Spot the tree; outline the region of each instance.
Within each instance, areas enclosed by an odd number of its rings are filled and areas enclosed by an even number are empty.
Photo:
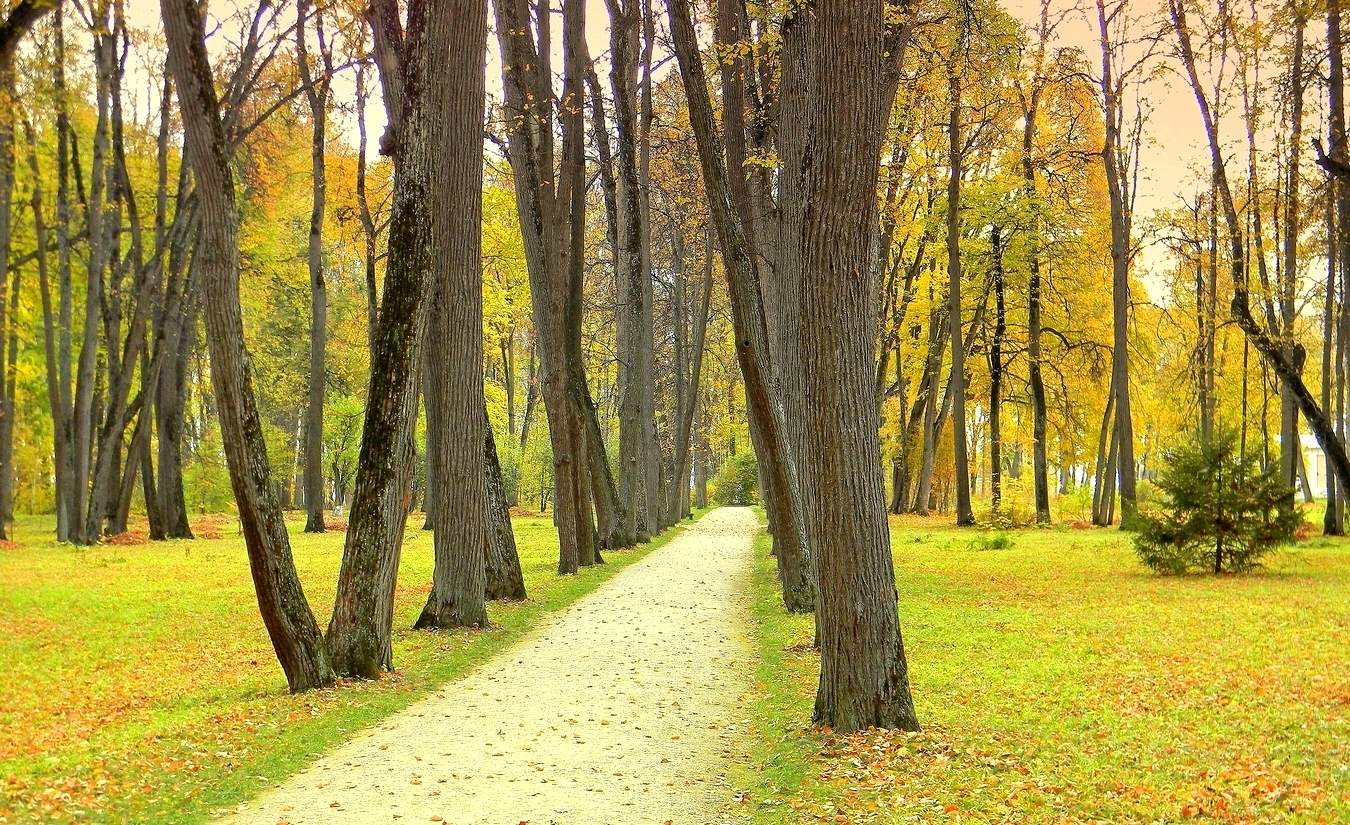
[[[809,35],[805,26],[790,28],[791,36],[810,36],[808,54],[816,69],[814,88],[785,89],[785,94],[809,94],[803,193],[810,208],[802,224],[799,349],[806,395],[813,402],[803,411],[803,498],[809,503],[811,546],[818,549],[819,593],[817,636],[822,655],[814,720],[845,733],[873,726],[918,730],[896,609],[897,599],[879,457],[880,447],[870,389],[874,364],[875,307],[869,246],[875,214],[881,136],[892,100],[884,92],[884,64],[905,46],[886,36],[882,4],[865,0],[821,0]]]
[[[312,127],[311,170],[312,205],[309,225],[307,255],[311,294],[310,352],[308,402],[305,421],[305,444],[304,485],[306,512],[305,532],[324,532],[323,416],[326,378],[325,365],[328,302],[324,273],[323,246],[323,228],[326,194],[325,151],[327,108],[333,70],[332,59],[324,31],[322,9],[313,9],[309,0],[297,0],[296,45],[296,60],[309,107]],[[321,75],[316,78],[311,67],[307,41],[311,13],[319,50]]]
[[[443,194],[448,173],[464,170],[445,148],[451,135],[462,142],[463,119],[473,110],[473,90],[484,82],[462,63],[451,61],[450,47],[463,32],[458,18],[473,21],[474,0],[415,0],[407,6],[407,24],[400,23],[398,3],[388,0],[374,7],[370,16],[389,126],[381,141],[382,152],[393,156],[395,171],[386,273],[372,355],[368,399],[378,399],[367,408],[348,530],[328,638],[336,670],[343,675],[373,678],[392,667],[393,596],[405,525],[411,502],[413,426],[418,401],[419,355],[431,305],[425,294],[439,291],[440,267],[457,265],[448,253]],[[482,484],[481,434],[471,422],[460,436],[473,438],[474,476]],[[479,545],[467,552],[481,554],[484,538],[481,515],[475,525]],[[481,399],[472,412],[475,423],[481,414]],[[473,115],[474,129],[481,129],[481,113]],[[458,141],[454,155],[466,150]],[[478,164],[481,149],[472,155]]]
[[[426,350],[430,376],[427,388],[428,427],[438,432],[427,458],[435,478],[452,482],[439,484],[432,499],[435,559],[432,590],[415,626],[420,628],[485,627],[488,622],[485,600],[488,585],[486,559],[489,538],[486,442],[489,437],[483,390],[481,223],[483,178],[482,141],[485,98],[486,0],[462,0],[453,11],[453,34],[448,37],[451,57],[444,77],[432,74],[429,92],[446,111],[445,123],[433,125],[431,146],[442,147],[434,154],[447,160],[431,171],[432,240],[439,253],[434,262],[433,303]]]
[[[204,308],[212,367],[211,374],[229,471],[262,617],[292,692],[330,685],[334,676],[322,635],[306,600],[294,565],[282,512],[276,498],[244,340],[239,298],[238,212],[225,134],[205,41],[205,25],[196,0],[160,0],[169,48],[169,66],[179,90],[185,137],[185,155],[195,179],[200,218],[197,260],[205,288]]]
[[[1130,0],[1118,0],[1108,13],[1106,0],[1097,0],[1097,6],[1101,53],[1101,85],[1105,126],[1105,141],[1102,153],[1110,199],[1113,327],[1112,382],[1115,400],[1113,450],[1118,450],[1116,480],[1122,508],[1122,525],[1130,526],[1136,507],[1136,473],[1129,362],[1130,289],[1132,196],[1129,183],[1132,158],[1137,162],[1137,150],[1131,154],[1129,143],[1123,138],[1125,114],[1121,99],[1128,73],[1117,68],[1116,59],[1122,36],[1113,32],[1113,26],[1126,25]]]
[[[1135,541],[1136,551],[1145,564],[1158,573],[1179,574],[1196,570],[1211,570],[1214,574],[1244,572],[1257,566],[1264,555],[1281,545],[1292,541],[1303,514],[1284,505],[1293,495],[1293,488],[1282,481],[1279,464],[1271,464],[1262,470],[1258,454],[1241,450],[1236,432],[1224,430],[1207,439],[1197,438],[1168,452],[1156,482],[1164,497],[1160,511],[1143,514]]]
[[[966,422],[966,382],[965,351],[962,329],[962,265],[960,245],[961,233],[960,217],[964,146],[961,128],[961,111],[962,79],[957,64],[965,50],[964,45],[968,35],[963,25],[949,68],[950,116],[948,126],[949,148],[949,167],[947,201],[948,300],[947,317],[950,325],[951,357],[950,385],[953,389],[952,417],[954,448],[957,524],[961,526],[973,525],[975,521],[971,503],[970,478]]]

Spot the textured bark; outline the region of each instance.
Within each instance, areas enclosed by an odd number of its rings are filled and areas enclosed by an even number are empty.
[[[309,0],[298,0],[296,7],[298,19],[295,31],[297,58],[301,82],[305,87],[311,121],[311,211],[309,223],[307,254],[311,299],[309,375],[305,427],[304,489],[307,514],[305,532],[324,533],[324,505],[326,500],[323,467],[323,422],[326,379],[325,362],[327,327],[327,295],[323,267],[322,237],[326,197],[325,149],[328,94],[332,69],[323,28],[321,12],[314,12]],[[311,68],[307,43],[309,18],[312,11],[324,73],[316,79]]]
[[[869,247],[875,216],[880,143],[890,105],[882,93],[884,27],[881,4],[857,0],[820,0],[810,56],[818,71],[816,93],[810,101],[810,129],[802,179],[809,211],[802,224],[799,347],[805,390],[812,403],[804,410],[802,483],[810,511],[811,546],[818,549],[819,595],[817,638],[822,655],[814,721],[845,733],[874,726],[918,730],[897,614],[897,600],[879,458],[880,446],[870,388],[875,361],[875,296]]]
[[[620,495],[627,521],[626,530],[637,542],[647,542],[660,528],[651,518],[648,500],[657,492],[649,487],[647,431],[649,427],[648,395],[654,382],[652,351],[653,318],[648,274],[644,266],[644,212],[638,153],[637,79],[639,35],[639,10],[637,0],[605,0],[610,20],[610,83],[614,104],[614,119],[617,130],[616,175],[616,278],[619,288],[619,306],[625,320],[620,325],[619,357],[624,366],[620,391],[619,462]]]
[[[511,523],[510,511],[505,492],[500,464],[491,427],[486,421],[486,411],[484,411],[485,424],[484,453],[488,510],[488,527],[485,559],[486,575],[486,597],[492,600],[519,601],[527,597],[520,561]]]
[[[195,0],[160,0],[169,48],[169,62],[179,93],[185,135],[184,150],[194,176],[201,217],[197,265],[202,268],[212,383],[226,456],[262,617],[292,692],[329,685],[334,679],[323,641],[296,574],[282,513],[276,500],[246,352],[239,299],[238,215],[231,168],[207,51],[203,18]]]
[[[439,431],[435,452],[427,457],[441,482],[433,499],[435,567],[432,590],[415,626],[420,628],[485,627],[488,623],[485,598],[487,588],[486,555],[489,534],[484,444],[489,437],[483,392],[481,234],[482,170],[482,129],[485,101],[486,0],[461,0],[451,3],[454,25],[449,40],[451,58],[444,78],[429,74],[429,94],[438,98],[435,108],[446,107],[444,126],[437,111],[429,137],[448,161],[428,181],[437,191],[431,200],[434,258],[433,308],[425,347],[431,376],[427,393],[428,427]]]
[[[687,0],[672,0],[668,5],[672,38],[689,106],[691,125],[697,143],[704,183],[727,274],[737,359],[745,385],[751,434],[771,500],[766,500],[783,582],[785,607],[794,613],[814,610],[815,588],[810,551],[801,517],[802,505],[781,405],[774,398],[770,382],[769,346],[757,270],[741,224],[733,214],[728,164],[742,170],[729,159],[725,163],[717,143],[712,107]]]
[[[391,631],[394,591],[405,526],[412,499],[413,427],[418,403],[419,361],[439,265],[449,265],[438,228],[442,187],[455,184],[446,178],[463,146],[459,143],[447,152],[447,122],[452,111],[465,118],[473,103],[457,99],[456,81],[471,84],[474,72],[451,75],[452,8],[469,15],[473,0],[463,7],[450,0],[416,0],[408,6],[406,35],[398,39],[398,12],[394,0],[384,0],[371,12],[382,82],[397,95],[386,99],[390,125],[383,146],[394,158],[394,187],[385,282],[380,307],[367,397],[375,401],[367,407],[342,563],[328,638],[336,670],[342,675],[372,678],[392,667]],[[480,457],[481,435],[474,427],[473,457]],[[481,130],[481,108],[474,116],[474,129]],[[482,480],[481,464],[475,461],[473,476]],[[480,519],[477,552],[481,553],[483,536]],[[478,423],[482,402],[473,409],[473,420]],[[470,86],[460,94],[470,98]]]
[[[595,553],[591,511],[579,505],[589,501],[588,455],[582,428],[589,424],[578,412],[584,405],[575,376],[584,374],[583,365],[569,362],[568,328],[569,306],[575,307],[573,281],[581,266],[571,260],[584,223],[584,93],[584,5],[578,0],[564,0],[564,81],[560,99],[570,102],[558,112],[562,135],[559,167],[555,170],[550,49],[551,20],[547,9],[533,18],[526,0],[495,0],[496,26],[500,47],[509,151],[530,281],[540,366],[540,388],[548,417],[555,478],[555,522],[559,535],[559,573],[571,573]]]
[[[947,216],[948,286],[948,319],[951,343],[951,369],[949,383],[953,390],[953,427],[957,524],[961,526],[973,525],[975,521],[971,503],[969,460],[965,416],[966,400],[965,351],[962,330],[962,264],[960,252],[961,224],[960,220],[961,188],[964,150],[961,133],[961,79],[954,64],[949,68],[950,114],[948,127],[949,147],[949,170]]]

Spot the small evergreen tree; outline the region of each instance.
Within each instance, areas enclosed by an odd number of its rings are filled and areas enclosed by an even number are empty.
[[[1179,574],[1194,570],[1211,570],[1215,573],[1245,571],[1257,566],[1262,556],[1279,545],[1290,542],[1302,517],[1297,509],[1288,506],[1295,492],[1280,479],[1277,464],[1262,470],[1255,454],[1242,455],[1235,434],[1226,430],[1208,440],[1196,439],[1169,452],[1156,483],[1162,495],[1159,509],[1143,514],[1134,545],[1142,561],[1156,573]]]

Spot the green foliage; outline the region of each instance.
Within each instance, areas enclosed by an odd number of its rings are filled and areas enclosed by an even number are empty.
[[[1262,556],[1280,545],[1290,542],[1303,516],[1292,505],[1294,491],[1280,480],[1275,464],[1261,471],[1256,453],[1243,454],[1232,431],[1225,431],[1210,439],[1189,441],[1168,452],[1156,483],[1160,509],[1141,513],[1135,546],[1140,559],[1155,572],[1175,575],[1191,571],[1242,572],[1257,566]]]
[[[532,427],[529,440],[524,450],[519,453],[518,489],[520,505],[545,511],[550,504],[554,485],[554,466],[549,433],[544,416],[539,416]]]
[[[235,504],[218,428],[212,426],[206,430],[202,441],[184,468],[184,485],[186,504],[189,511],[202,514],[232,511]]]
[[[1014,545],[1013,536],[1002,530],[983,532],[969,544],[971,549],[989,551],[1011,549]]]
[[[714,502],[721,505],[750,505],[758,502],[758,465],[753,453],[744,451],[727,457],[711,480],[711,497]]]

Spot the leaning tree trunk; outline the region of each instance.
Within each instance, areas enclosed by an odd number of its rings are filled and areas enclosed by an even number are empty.
[[[746,404],[757,456],[773,500],[764,502],[769,512],[782,579],[785,605],[790,612],[809,612],[814,609],[815,588],[810,549],[801,515],[803,505],[781,405],[774,399],[770,384],[769,344],[755,263],[741,226],[731,211],[731,189],[726,165],[718,148],[710,97],[687,0],[672,0],[668,5],[672,38],[688,102],[691,124],[698,148],[703,178],[727,274],[733,326],[737,338],[736,354],[746,390]]]
[[[319,628],[306,600],[294,565],[284,521],[275,493],[244,340],[239,291],[238,211],[225,137],[205,41],[204,20],[196,0],[160,0],[169,51],[169,64],[178,89],[184,130],[184,156],[192,168],[200,210],[199,244],[195,263],[201,268],[205,290],[205,313],[213,389],[224,448],[262,618],[292,692],[330,685],[334,677]]]
[[[809,103],[810,128],[802,173],[805,201],[813,206],[802,223],[799,352],[807,405],[802,426],[805,460],[800,473],[809,510],[811,546],[818,549],[819,591],[817,634],[822,663],[813,721],[846,733],[874,726],[918,730],[897,614],[897,596],[885,506],[876,415],[871,390],[874,366],[875,294],[869,248],[875,217],[880,144],[890,106],[881,91],[884,31],[882,5],[861,0],[821,0],[809,57],[818,70],[815,93]]]

